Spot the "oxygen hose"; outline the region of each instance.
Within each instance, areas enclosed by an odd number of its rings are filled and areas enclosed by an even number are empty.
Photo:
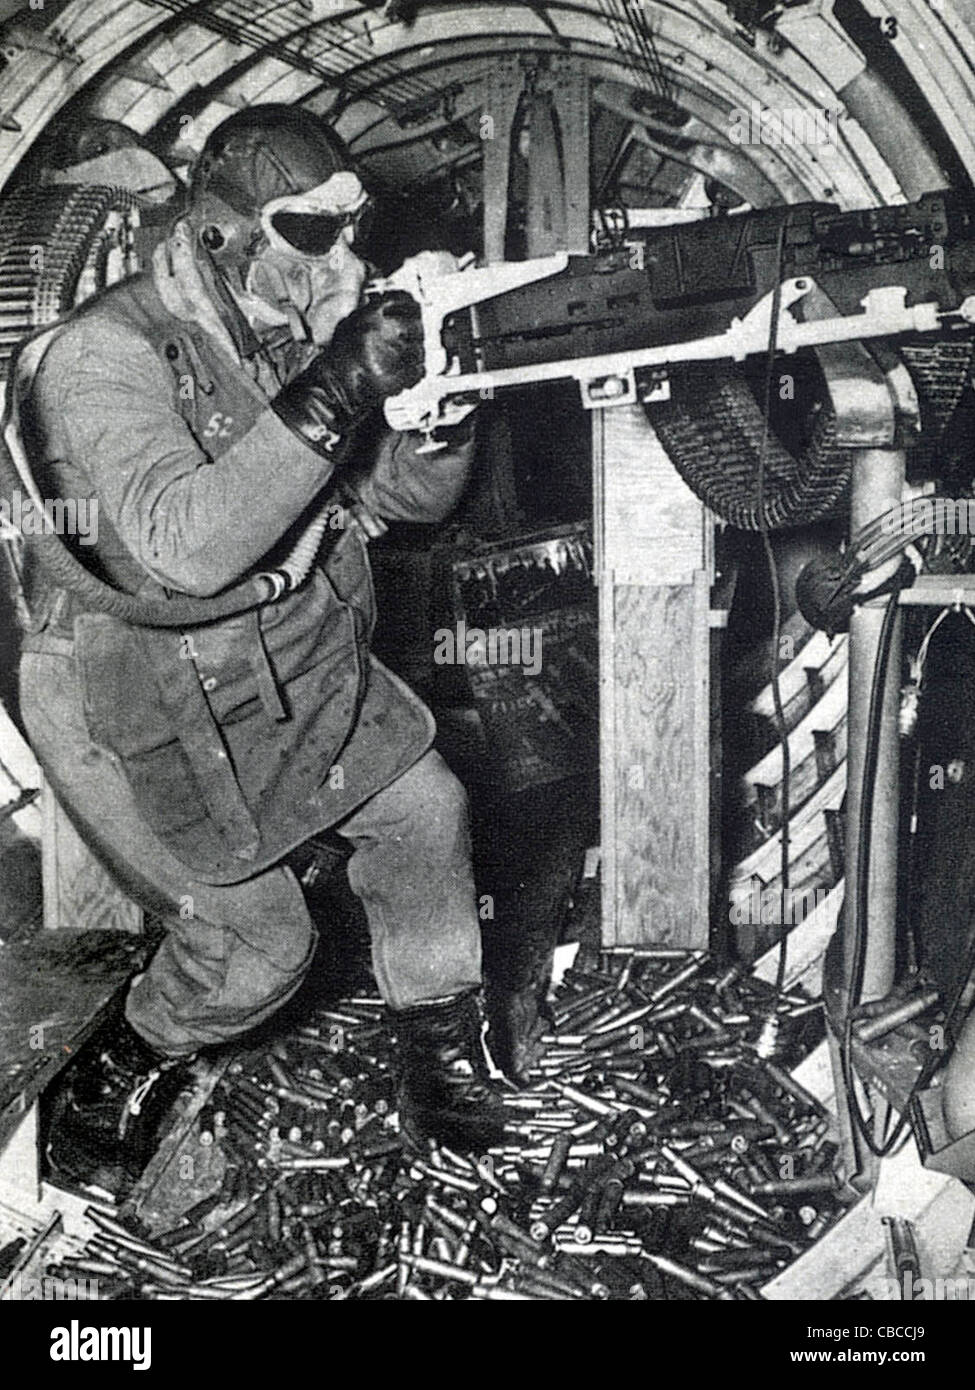
[[[334,512],[334,504],[328,503],[318,511],[303,532],[287,557],[273,574],[265,574],[260,577],[276,585],[283,584],[284,588],[277,591],[275,598],[281,592],[294,590],[304,582],[313,567],[325,534],[331,523]]]
[[[181,629],[215,623],[265,605],[304,582],[313,565],[332,510],[330,503],[314,517],[278,571],[251,576],[220,594],[205,598],[182,596],[167,601],[138,598],[104,583],[81,563],[52,528],[24,537],[33,547],[32,554],[53,582],[74,594],[93,609],[107,613],[133,625],[161,629]],[[0,496],[10,496],[26,486],[33,505],[44,513],[44,504],[37,495],[25,461],[18,469],[4,433],[0,438]]]

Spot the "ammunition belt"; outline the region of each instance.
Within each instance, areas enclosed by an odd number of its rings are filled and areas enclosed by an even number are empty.
[[[717,516],[744,530],[760,529],[756,497],[757,468],[764,430],[762,411],[740,369],[709,364],[673,375],[670,401],[652,406],[651,420],[672,463],[691,488]],[[767,447],[764,511],[767,525],[773,529],[810,523],[831,513],[849,486],[850,454],[835,444],[835,419],[831,408],[821,408],[813,417],[810,441],[796,458],[770,432]]]
[[[762,412],[740,368],[710,364],[673,373],[670,401],[651,406],[651,419],[669,458],[686,482],[717,516],[743,530],[759,530],[756,492],[758,464],[764,431]],[[764,509],[766,524],[773,529],[809,524],[830,515],[847,492],[852,451],[836,444],[835,416],[830,406],[824,404],[812,417],[809,442],[795,455],[770,433],[767,448]],[[899,349],[911,373],[919,399],[923,437],[914,462],[926,461],[936,448],[965,390],[975,354],[975,340],[970,338],[908,343]]]
[[[136,269],[129,246],[130,216],[138,201],[125,190],[109,187],[56,185],[44,188],[21,189],[3,202],[0,212],[0,379],[6,376],[7,365],[19,342],[36,328],[51,323],[112,280]],[[121,259],[109,259],[111,251],[121,252]]]
[[[939,442],[962,398],[975,358],[975,339],[966,335],[948,340],[918,341],[899,346],[899,351],[910,371],[919,399],[923,435],[920,445],[913,451],[912,464],[917,468],[931,463]]]

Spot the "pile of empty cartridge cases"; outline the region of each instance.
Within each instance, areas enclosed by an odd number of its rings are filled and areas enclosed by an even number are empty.
[[[80,1256],[50,1272],[102,1280],[109,1295],[161,1299],[384,1299],[431,1300],[752,1299],[844,1212],[830,1115],[789,1071],[822,1033],[818,1004],[798,993],[782,993],[735,968],[720,972],[704,954],[650,948],[581,953],[550,1001],[550,1030],[527,1087],[509,1092],[508,1142],[485,1155],[460,1154],[432,1143],[422,1155],[405,1150],[395,1115],[394,1052],[378,998],[353,998],[319,1012],[270,1047],[239,1053],[223,1074],[200,1118],[203,1140],[218,1145],[226,1160],[222,1185],[165,1231],[153,1233],[94,1211],[98,1231]]]

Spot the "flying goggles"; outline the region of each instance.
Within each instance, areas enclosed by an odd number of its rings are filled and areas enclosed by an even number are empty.
[[[270,246],[274,249],[313,258],[327,256],[347,227],[353,230],[353,247],[360,246],[367,238],[373,205],[358,176],[353,171],[343,170],[333,174],[323,183],[308,192],[286,195],[269,201],[261,210],[261,227]]]

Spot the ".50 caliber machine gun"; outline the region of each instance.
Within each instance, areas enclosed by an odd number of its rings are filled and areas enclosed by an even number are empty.
[[[432,433],[437,427],[457,423],[481,400],[506,387],[570,378],[578,381],[585,408],[668,399],[667,367],[709,360],[739,361],[774,347],[785,354],[817,345],[906,334],[945,333],[975,325],[975,206],[956,193],[938,192],[913,203],[844,213],[827,202],[783,206],[658,229],[628,231],[622,247],[586,256],[566,254],[470,269],[439,252],[421,253],[374,289],[406,289],[421,305],[426,355],[425,379],[387,402],[386,415],[391,427]]]
[[[671,460],[713,513],[749,530],[820,520],[849,490],[851,517],[867,522],[843,560],[807,578],[805,586],[832,627],[842,601],[849,632],[849,780],[846,805],[846,914],[833,964],[827,959],[827,1021],[837,1042],[836,1089],[850,1101],[843,1167],[856,1175],[861,1157],[854,1134],[878,1157],[892,1150],[913,1107],[923,1120],[925,1162],[971,1179],[975,1141],[972,1060],[975,1055],[975,1010],[971,1011],[941,1089],[926,1090],[935,1061],[926,1064],[903,1106],[903,1119],[881,1147],[860,1112],[853,1084],[853,1018],[862,998],[883,999],[893,983],[897,924],[899,759],[897,725],[883,711],[898,702],[899,664],[890,660],[904,575],[896,570],[898,553],[917,533],[902,506],[906,448],[897,434],[893,392],[872,391],[871,364],[863,363],[866,433],[892,431],[889,440],[846,445],[836,411],[822,409],[800,460],[772,442],[765,414],[733,365],[753,356],[840,344],[897,338],[896,351],[873,349],[874,367],[890,380],[892,359],[901,358],[911,374],[916,400],[900,395],[928,444],[936,444],[972,375],[975,322],[975,203],[956,192],[938,192],[910,204],[846,212],[824,202],[785,206],[627,234],[623,245],[587,256],[563,255],[479,269],[460,267],[442,253],[423,253],[373,289],[406,289],[421,306],[427,373],[417,385],[385,403],[391,427],[424,431],[434,449],[436,428],[460,421],[480,400],[506,387],[574,378],[586,408],[654,402],[654,426]],[[975,590],[975,576],[951,574],[950,586],[919,594],[919,602],[949,606]],[[844,396],[847,411],[859,404],[857,376]],[[778,642],[771,642],[772,659],[777,682]],[[874,575],[867,593],[860,584],[867,569]]]

